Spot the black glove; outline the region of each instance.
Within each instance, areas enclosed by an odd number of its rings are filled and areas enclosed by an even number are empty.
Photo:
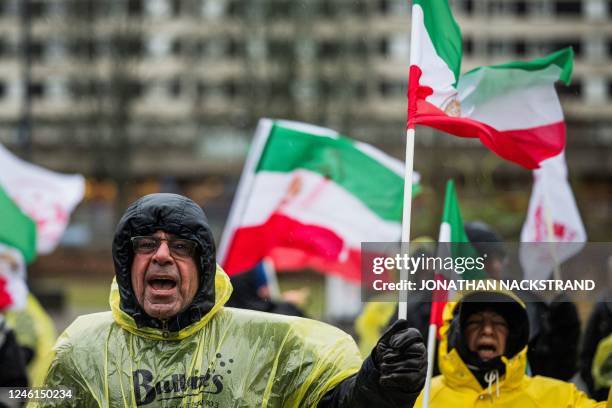
[[[398,320],[385,331],[372,352],[372,359],[380,374],[379,384],[386,389],[395,389],[410,393],[417,393],[421,391],[425,382],[427,367],[427,351],[420,333],[417,329],[409,327],[409,323],[405,320]]]
[[[418,330],[409,327],[409,323],[405,320],[398,320],[385,332],[372,352],[364,361],[361,368],[357,374],[344,380],[327,393],[318,404],[317,408],[409,408],[413,406],[424,385],[427,365],[427,353],[421,336]]]

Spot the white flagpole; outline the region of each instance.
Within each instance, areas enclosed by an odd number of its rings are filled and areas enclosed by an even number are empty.
[[[435,323],[431,323],[429,327],[427,343],[428,356],[428,363],[426,375],[426,380],[423,391],[423,400],[422,408],[428,408],[429,404],[431,388],[431,383],[433,375],[433,369],[434,363],[436,342],[437,326]]]
[[[406,159],[404,183],[404,199],[402,223],[401,246],[401,251],[403,255],[409,253],[410,230],[411,220],[412,188],[415,129],[413,128],[408,128],[406,134],[407,141],[406,148]],[[407,315],[407,290],[401,290],[399,295],[398,319],[406,319]],[[403,268],[400,271],[400,282],[408,280],[408,270]]]
[[[430,308],[430,322],[428,332],[427,344],[428,360],[428,364],[426,374],[426,379],[423,391],[423,399],[422,408],[428,408],[429,406],[431,387],[431,383],[433,376],[433,369],[435,360],[438,326],[434,321],[433,316],[438,313],[439,303],[434,303],[436,300],[436,293],[432,292],[432,302]],[[441,224],[438,239],[438,244],[451,242],[451,233],[449,228],[445,228],[443,223]],[[437,256],[440,256],[440,246],[438,246]]]

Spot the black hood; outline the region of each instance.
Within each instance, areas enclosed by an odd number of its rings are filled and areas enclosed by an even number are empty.
[[[133,236],[151,235],[159,230],[199,243],[195,257],[199,272],[199,288],[191,304],[183,311],[168,321],[168,330],[172,332],[178,331],[200,320],[213,306],[215,297],[214,288],[214,280],[216,267],[215,258],[215,244],[207,219],[202,209],[190,199],[181,195],[165,193],[157,193],[142,197],[129,206],[116,227],[112,250],[116,277],[120,295],[120,308],[134,319],[138,327],[162,328],[162,321],[146,314],[136,300],[131,283],[131,267],[134,256],[131,240]]]
[[[466,327],[467,320],[471,314],[487,309],[492,310],[504,317],[508,325],[509,330],[506,342],[506,348],[503,355],[509,359],[515,356],[527,345],[529,337],[529,321],[525,307],[518,300],[509,294],[497,292],[472,292],[462,298],[454,310],[453,319],[450,326],[448,336],[448,351],[454,348],[482,386],[485,387],[486,383],[484,377],[487,372],[496,369],[501,377],[505,372],[505,366],[500,357],[486,361],[481,360],[476,353],[469,350],[463,335]]]

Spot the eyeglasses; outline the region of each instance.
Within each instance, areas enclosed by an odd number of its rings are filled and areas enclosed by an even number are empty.
[[[186,239],[160,238],[152,236],[137,236],[131,238],[134,252],[138,254],[151,254],[157,251],[160,246],[162,241],[166,241],[171,254],[173,256],[184,258],[191,257],[194,253],[198,245],[197,242]]]
[[[473,318],[469,318],[466,324],[466,329],[479,329],[483,327],[488,324],[497,329],[502,330],[508,331],[509,327],[508,323],[501,317],[492,317],[474,316]]]

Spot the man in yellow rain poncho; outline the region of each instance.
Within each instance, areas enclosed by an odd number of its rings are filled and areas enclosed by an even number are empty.
[[[201,208],[188,198],[173,194],[153,194],[141,198],[129,207],[117,226],[113,246],[116,280],[111,289],[110,301],[112,311],[79,317],[60,337],[55,347],[55,357],[47,375],[45,387],[66,387],[73,390],[73,399],[46,401],[44,406],[240,407],[411,407],[423,386],[426,366],[426,352],[420,334],[402,321],[397,322],[381,338],[370,356],[362,362],[354,341],[340,330],[317,321],[223,307],[232,290],[227,275],[215,264],[215,246],[207,220]]]
[[[439,367],[442,374],[434,378],[431,385],[430,408],[472,407],[521,408],[537,407],[564,408],[604,408],[606,403],[591,400],[573,384],[542,376],[529,377],[526,373],[529,323],[524,304],[513,293],[476,291],[466,294],[457,302],[449,302],[444,309],[444,323],[441,330],[442,338],[439,347]],[[423,393],[414,405],[421,406]]]

